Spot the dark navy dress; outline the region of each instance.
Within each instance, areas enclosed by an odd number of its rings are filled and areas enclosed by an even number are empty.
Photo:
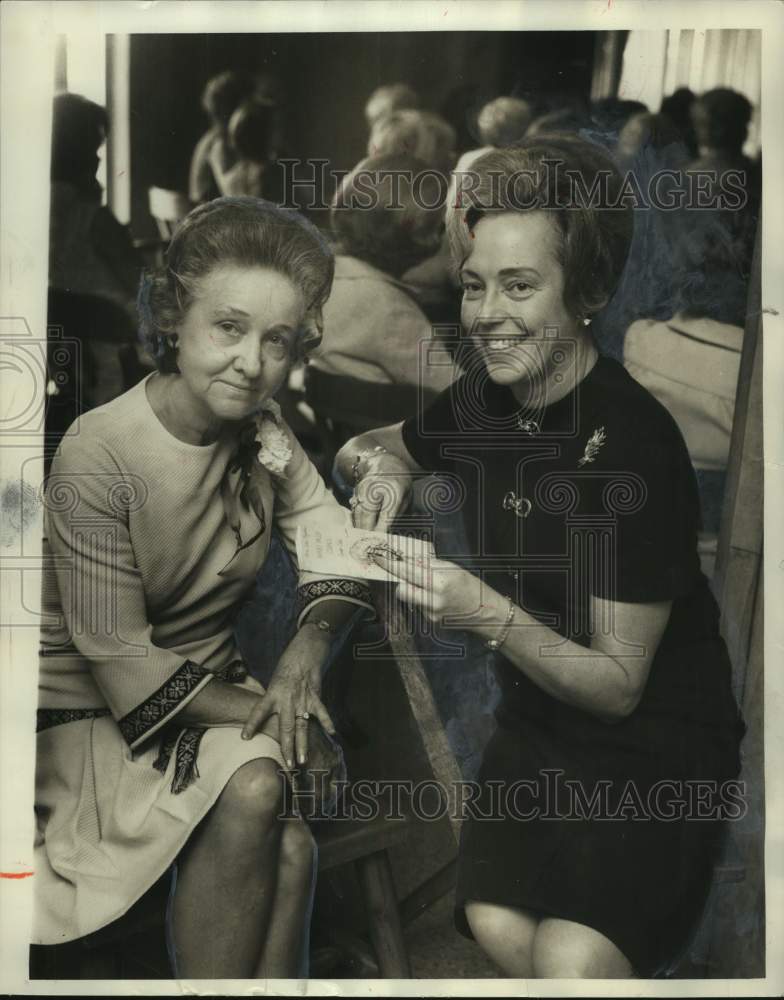
[[[652,975],[683,949],[704,905],[719,835],[726,820],[739,817],[743,809],[737,778],[743,725],[732,695],[729,656],[719,632],[718,609],[698,562],[697,542],[700,514],[695,478],[683,439],[670,414],[614,360],[602,356],[585,378],[567,397],[533,412],[522,409],[509,388],[493,384],[480,369],[456,381],[427,411],[403,424],[403,441],[418,465],[459,480],[465,495],[464,514],[473,570],[555,633],[553,646],[541,654],[558,657],[557,636],[591,646],[590,595],[623,602],[674,602],[638,708],[622,721],[609,723],[549,696],[499,653],[495,667],[502,694],[496,713],[498,727],[486,748],[478,779],[482,787],[463,824],[456,903],[457,929],[470,936],[464,910],[466,900],[493,902],[578,922],[597,929],[616,944],[641,976]]]

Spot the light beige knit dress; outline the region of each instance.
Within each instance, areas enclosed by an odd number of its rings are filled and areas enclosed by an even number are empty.
[[[253,758],[273,758],[283,765],[278,744],[265,734],[243,742],[239,727],[215,727],[195,733],[177,726],[177,714],[216,674],[261,692],[260,685],[243,671],[233,636],[232,616],[267,556],[273,520],[292,556],[297,523],[308,521],[344,523],[349,515],[336,502],[286,426],[293,454],[282,478],[254,463],[253,482],[263,508],[262,525],[258,515],[237,502],[241,475],[228,469],[238,441],[228,434],[208,446],[189,445],[168,434],[148,403],[145,380],[123,395],[80,418],[63,440],[48,480],[44,548],[44,619],[40,666],[36,788],[35,901],[33,943],[52,944],[76,939],[118,918],[165,872],[236,769]],[[299,618],[317,601],[337,597],[371,608],[368,591],[359,581],[301,575],[298,596]],[[189,768],[193,781],[178,780]]]

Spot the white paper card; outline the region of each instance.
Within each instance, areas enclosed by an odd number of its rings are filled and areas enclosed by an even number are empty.
[[[347,527],[337,528],[331,526],[323,528],[313,524],[298,525],[296,536],[297,560],[300,569],[318,573],[383,581],[396,579],[371,559],[367,553],[375,546],[382,546],[397,552],[405,558],[421,558],[427,562],[433,555],[432,545],[424,540],[409,537]]]

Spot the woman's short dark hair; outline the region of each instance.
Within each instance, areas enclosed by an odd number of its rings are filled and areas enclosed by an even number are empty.
[[[302,293],[306,306],[306,315],[299,341],[300,353],[313,349],[321,339],[321,309],[330,292],[334,270],[334,257],[327,241],[315,226],[295,211],[253,197],[222,197],[196,207],[180,224],[171,239],[164,268],[143,274],[138,302],[141,335],[159,370],[165,373],[177,372],[176,351],[169,341],[196,294],[199,281],[213,270],[226,265],[268,268],[288,277]]]
[[[340,251],[365,261],[387,273],[400,274],[435,253],[438,248],[443,232],[443,206],[446,195],[446,178],[416,157],[405,154],[394,154],[370,157],[362,161],[344,179],[334,197],[331,210],[331,224]]]
[[[507,148],[488,152],[473,162],[461,182],[456,205],[448,207],[447,230],[454,264],[458,269],[471,252],[474,228],[486,214],[540,210],[551,212],[560,234],[559,258],[565,277],[564,302],[575,316],[587,317],[601,309],[610,299],[624,269],[633,230],[632,206],[602,207],[619,201],[622,179],[614,161],[600,146],[582,139],[563,135],[537,135]],[[592,196],[595,183],[598,194]]]

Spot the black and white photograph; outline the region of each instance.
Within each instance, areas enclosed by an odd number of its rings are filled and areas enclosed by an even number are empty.
[[[784,9],[775,2],[448,2],[9,1],[2,5],[0,531],[0,987],[13,994],[375,995],[776,996],[782,994],[782,712],[780,592],[784,553],[784,301],[780,250]]]

